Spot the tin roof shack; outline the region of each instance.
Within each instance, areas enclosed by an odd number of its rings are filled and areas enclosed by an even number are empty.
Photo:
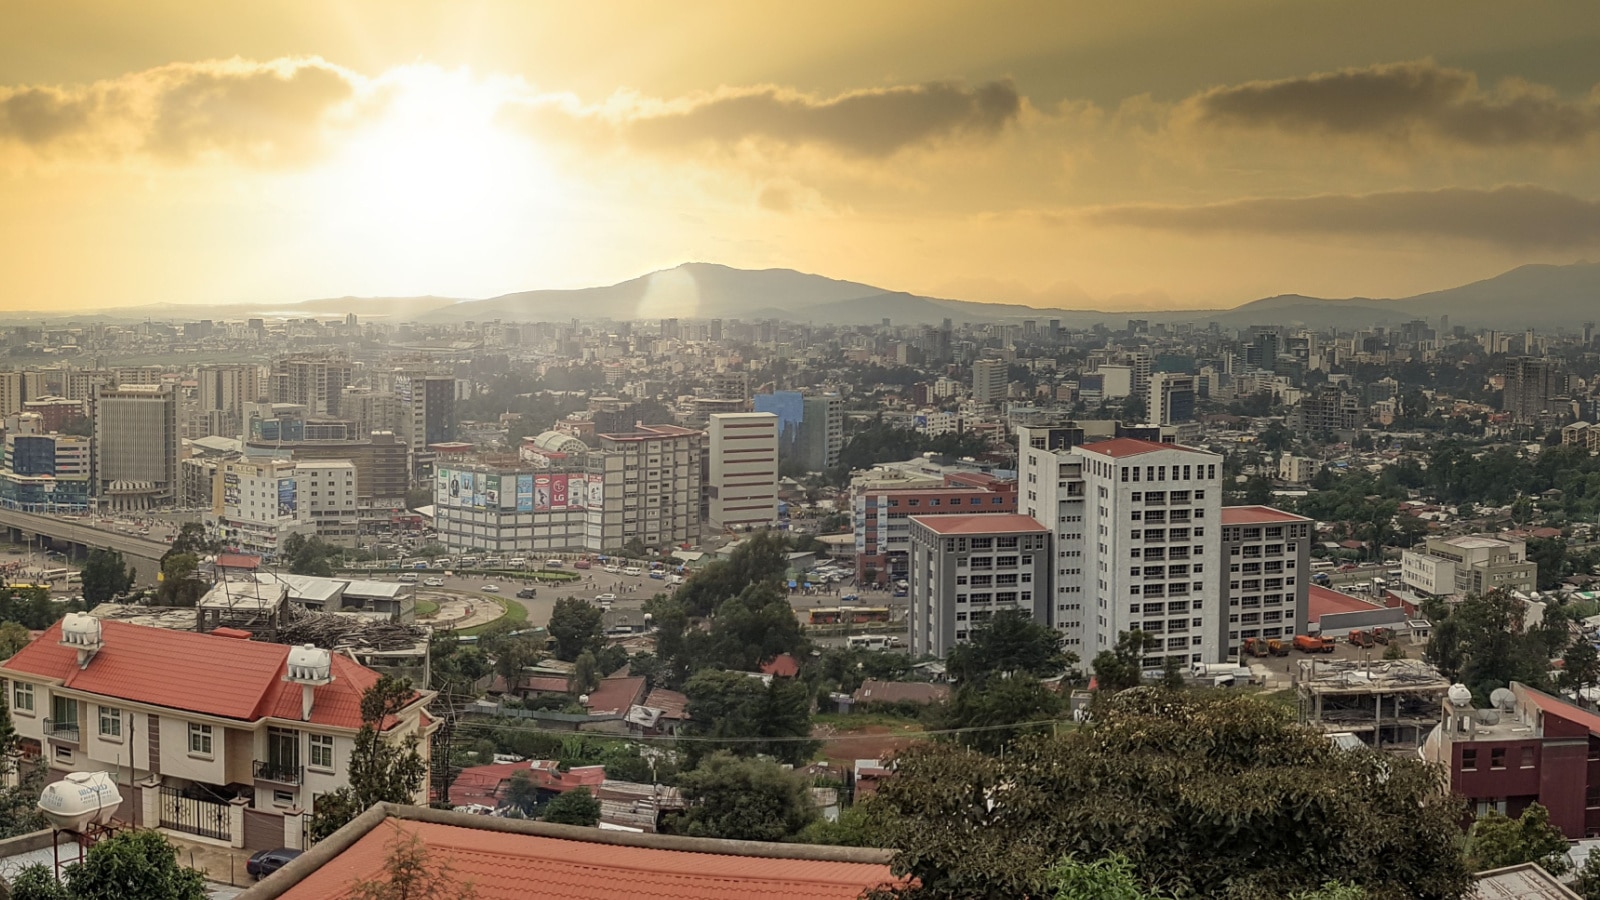
[[[1429,665],[1419,660],[1321,660],[1310,658],[1298,660],[1295,680],[1300,720],[1329,733],[1350,732],[1375,748],[1414,749],[1421,745],[1428,733],[1440,720],[1441,703],[1451,685]]]

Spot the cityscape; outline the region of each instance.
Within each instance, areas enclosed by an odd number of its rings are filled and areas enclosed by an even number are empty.
[[[1600,900],[1600,292],[1593,155],[1600,137],[1600,19],[1576,2],[1516,10],[1476,3],[1391,9],[1382,47],[1353,38],[1358,6],[1229,3],[1207,13],[1146,5],[978,10],[940,3],[797,10],[618,7],[569,14],[514,3],[351,5],[344,11],[122,9],[19,9],[15,36],[1,35],[0,406],[0,885],[14,900],[598,897],[1143,900]]]

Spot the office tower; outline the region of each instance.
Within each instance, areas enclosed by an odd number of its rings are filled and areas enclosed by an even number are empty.
[[[1018,514],[937,514],[931,509],[928,514],[909,517],[910,558],[909,598],[910,650],[913,657],[944,657],[958,644],[966,642],[974,629],[983,628],[994,613],[1016,609],[1039,623],[1048,623],[1052,560],[1049,529],[1030,517]]]
[[[343,390],[353,382],[353,365],[347,360],[334,357],[316,357],[302,356],[282,358],[274,362],[269,379],[269,399],[275,403],[291,403],[305,406],[308,417],[336,416],[340,415],[339,404]]]
[[[454,440],[456,432],[455,399],[455,376],[429,367],[399,369],[392,377],[393,392],[399,407],[402,431],[410,448],[413,474],[420,476],[428,471],[435,458],[429,446]]]
[[[204,434],[239,438],[244,434],[243,413],[246,403],[254,403],[262,398],[260,371],[256,365],[202,365],[197,376],[197,417]]]
[[[1153,358],[1151,354],[1143,352],[1136,352],[1129,355],[1129,366],[1132,371],[1131,393],[1138,395],[1144,395],[1148,390],[1150,378],[1153,371]]]
[[[1220,565],[1213,575],[1227,611],[1226,624],[1219,622],[1219,645],[1225,647],[1228,658],[1236,657],[1245,638],[1290,639],[1309,623],[1310,549],[1312,520],[1266,506],[1228,506],[1221,509],[1222,540],[1225,548],[1226,570]]]
[[[838,394],[805,396],[803,403],[804,415],[800,432],[800,462],[809,471],[820,471],[837,465],[844,440],[843,415],[843,400]]]
[[[1151,376],[1147,398],[1147,420],[1160,426],[1193,422],[1197,393],[1195,376],[1184,374],[1156,373]]]
[[[1002,359],[982,358],[973,362],[973,400],[979,404],[996,404],[1005,399],[1008,387],[1008,364]]]
[[[723,320],[719,318],[710,320],[708,335],[710,342],[719,343],[723,340]]]
[[[94,468],[95,492],[102,506],[114,510],[141,510],[175,501],[178,489],[179,436],[176,393],[167,385],[125,385],[114,388],[96,387],[94,401]]]
[[[722,413],[710,415],[708,424],[707,520],[713,529],[753,528],[776,524],[778,520],[778,418],[772,413]]]
[[[799,464],[802,444],[802,433],[806,412],[804,395],[798,391],[777,391],[770,393],[757,394],[753,399],[753,410],[758,413],[769,413],[777,417],[778,439],[778,449],[780,460],[785,462],[794,461]]]
[[[739,371],[715,373],[708,380],[708,387],[711,399],[727,401],[747,401],[751,398],[748,372]]]
[[[1551,398],[1559,394],[1560,379],[1555,364],[1551,361],[1543,358],[1521,357],[1507,361],[1502,409],[1511,414],[1513,421],[1518,424],[1534,424],[1548,409]]]

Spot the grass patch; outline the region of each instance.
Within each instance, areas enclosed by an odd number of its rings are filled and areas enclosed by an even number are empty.
[[[857,714],[827,713],[818,713],[811,718],[814,726],[829,726],[841,732],[874,727],[883,727],[901,731],[922,731],[924,726],[919,719],[893,715],[885,713],[861,713]]]
[[[434,601],[426,599],[417,599],[415,606],[415,612],[418,617],[426,617],[434,615],[439,611],[439,604]]]
[[[502,616],[488,623],[459,630],[458,635],[472,635],[479,634],[488,627],[503,621],[507,622],[514,626],[520,626],[526,623],[528,619],[528,609],[520,603],[485,594],[476,596],[482,599],[492,601],[501,607]]]

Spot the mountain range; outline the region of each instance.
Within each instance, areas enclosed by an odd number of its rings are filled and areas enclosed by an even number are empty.
[[[6,319],[70,318],[75,320],[134,321],[146,319],[241,318],[248,316],[328,316],[351,312],[396,321],[435,323],[500,320],[510,322],[561,321],[572,319],[652,320],[664,317],[770,319],[843,325],[871,325],[887,319],[896,324],[938,324],[947,318],[955,322],[1059,321],[1066,328],[1088,328],[1100,323],[1119,325],[1129,318],[1204,326],[1213,322],[1230,329],[1257,324],[1300,325],[1314,328],[1394,325],[1421,318],[1435,325],[1440,316],[1449,316],[1452,324],[1505,330],[1573,328],[1600,318],[1600,264],[1583,262],[1566,265],[1525,265],[1485,280],[1408,297],[1328,299],[1286,293],[1225,309],[1126,312],[1043,308],[929,297],[784,269],[747,270],[709,263],[687,263],[612,285],[568,290],[531,290],[482,299],[433,297],[333,298],[263,306],[190,306],[170,304],[59,317],[28,313],[7,314]]]

